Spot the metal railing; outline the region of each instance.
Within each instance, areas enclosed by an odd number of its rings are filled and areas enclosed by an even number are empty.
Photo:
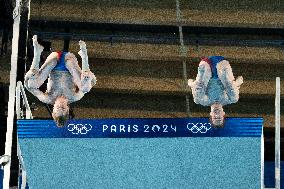
[[[33,119],[33,117],[31,111],[30,106],[28,102],[24,87],[21,81],[19,81],[17,82],[16,91],[16,111],[17,119]],[[17,153],[19,160],[19,177],[22,177],[21,182],[18,187],[20,189],[25,189],[27,184],[26,171],[20,149],[19,142],[17,142]]]
[[[16,4],[15,8],[13,12],[13,20],[14,18],[13,31],[12,47],[11,64],[10,79],[9,94],[8,109],[7,126],[6,136],[5,149],[5,155],[10,159],[4,167],[4,171],[3,186],[4,189],[9,189],[10,175],[11,164],[12,144],[13,132],[15,108],[15,99],[16,81],[17,69],[18,53],[18,49],[20,22],[20,14],[21,0],[16,0]]]
[[[280,110],[280,90],[281,92],[280,83],[280,77],[277,77],[276,80],[276,85],[275,104],[275,188],[264,188],[267,189],[281,189],[280,182],[281,178],[280,173],[280,165],[281,161],[280,156],[280,144],[281,140],[280,135],[280,127],[281,129],[280,122],[280,115],[281,117]]]
[[[16,111],[17,119],[33,119],[33,118],[29,104],[26,96],[24,88],[21,81],[19,81],[17,82],[16,93]],[[23,108],[23,107],[25,107],[25,113]],[[22,99],[22,103],[21,101]]]

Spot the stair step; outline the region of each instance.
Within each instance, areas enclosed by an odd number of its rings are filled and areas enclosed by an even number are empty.
[[[138,60],[151,60],[174,61],[181,61],[182,59],[179,45],[161,44],[145,44],[123,43],[112,43],[102,42],[86,41],[88,52],[89,58],[104,58],[115,59]],[[219,54],[222,52],[222,56],[226,57],[230,62],[242,64],[244,63],[259,64],[281,64],[284,60],[284,56],[282,52],[281,48],[262,47],[249,47],[227,46],[188,46],[186,58],[189,62],[191,60],[200,61],[200,57],[205,57],[214,55]],[[79,51],[78,41],[70,41],[69,51],[75,54]],[[51,40],[53,49],[63,49],[63,41],[55,40]]]

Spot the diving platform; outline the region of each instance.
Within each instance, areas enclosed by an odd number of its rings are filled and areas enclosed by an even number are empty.
[[[18,120],[18,138],[23,164],[26,172],[29,188],[39,188],[43,189],[58,188],[178,188],[193,188],[202,189],[206,188],[257,189],[263,187],[263,130],[263,118],[226,118],[224,129],[212,128],[208,118],[154,118],[152,119],[92,119],[70,120],[64,128],[58,128],[52,120]]]

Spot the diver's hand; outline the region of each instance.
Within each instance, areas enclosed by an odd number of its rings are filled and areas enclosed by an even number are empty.
[[[189,87],[193,87],[194,85],[195,84],[193,79],[189,79],[188,81],[188,85]]]
[[[239,86],[242,84],[243,84],[243,77],[242,76],[238,76],[235,82],[236,82],[236,85]]]

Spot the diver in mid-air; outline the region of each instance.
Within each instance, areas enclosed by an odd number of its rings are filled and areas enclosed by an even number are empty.
[[[223,110],[223,106],[229,104],[236,103],[239,99],[239,88],[243,82],[243,78],[244,77],[240,76],[235,80],[231,67],[228,61],[222,56],[210,56],[212,57],[202,59],[199,65],[198,69],[198,73],[195,82],[192,78],[188,80],[188,84],[191,88],[194,101],[196,104],[200,104],[204,106],[210,106],[211,108],[210,116],[211,122],[215,127],[223,127],[224,121],[225,112]]]
[[[43,46],[39,44],[37,40],[37,35],[33,36],[34,55],[32,64],[30,70],[26,74],[24,83],[27,90],[37,97],[41,101],[47,104],[51,104],[54,106],[52,115],[57,124],[57,126],[62,127],[69,118],[69,104],[79,100],[83,97],[85,93],[89,92],[96,83],[96,79],[95,75],[91,72],[89,68],[87,51],[85,41],[79,41],[80,51],[77,53],[81,56],[82,62],[82,69],[79,67],[78,62],[74,54],[69,52],[53,52],[48,56],[43,65],[39,68],[41,54],[43,50]],[[47,88],[46,92],[43,92],[38,89],[44,83],[46,79],[48,79]]]

